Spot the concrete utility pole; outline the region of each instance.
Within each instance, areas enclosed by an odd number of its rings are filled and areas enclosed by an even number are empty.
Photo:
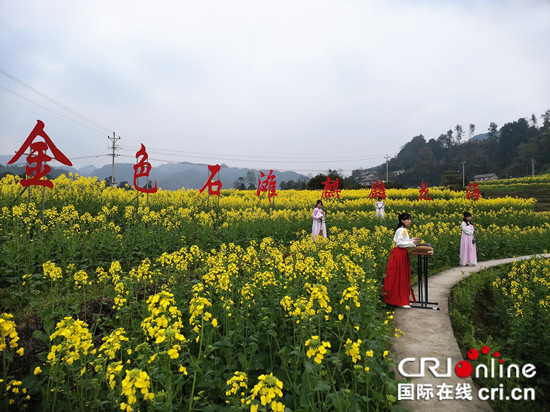
[[[112,158],[112,170],[111,183],[111,187],[115,187],[116,186],[114,173],[115,163],[115,157],[119,155],[114,152],[118,148],[115,144],[116,140],[120,140],[120,137],[115,137],[115,132],[113,132],[113,137],[108,137],[109,140],[112,140],[112,146],[107,148],[112,149],[112,154],[110,155]]]
[[[462,177],[463,189],[465,186],[465,166],[464,166],[466,162],[461,162],[462,166]]]
[[[531,160],[532,172],[532,176],[535,176],[535,160],[533,157]]]
[[[389,177],[388,172],[388,163],[390,158],[389,155],[387,155],[385,156],[386,162],[386,185],[388,182]]]

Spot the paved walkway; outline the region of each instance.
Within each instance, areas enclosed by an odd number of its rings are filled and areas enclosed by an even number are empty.
[[[455,388],[458,383],[469,383],[472,388],[473,400],[441,400],[436,396],[429,400],[401,401],[402,405],[414,412],[419,411],[423,412],[452,410],[453,412],[492,411],[488,403],[477,398],[477,391],[471,378],[463,379],[456,376],[454,368],[457,363],[464,360],[454,336],[448,313],[448,301],[451,288],[458,282],[467,277],[472,273],[490,267],[530,258],[532,256],[524,256],[512,258],[479,262],[476,267],[458,267],[450,269],[429,277],[429,285],[428,296],[430,302],[437,302],[440,310],[420,309],[409,309],[395,308],[395,327],[403,331],[405,336],[391,340],[392,358],[399,362],[405,358],[414,357],[418,361],[414,363],[407,363],[404,368],[406,373],[419,373],[419,358],[424,357],[438,358],[441,366],[437,370],[444,374],[447,370],[447,358],[451,358],[451,377],[442,377],[436,378],[426,369],[425,377],[412,378],[416,390],[418,384],[432,384],[434,396],[437,392],[437,386],[442,384],[451,385]],[[416,257],[411,257],[413,276],[416,277]],[[414,284],[415,294],[419,288]],[[549,253],[540,256],[550,257]]]

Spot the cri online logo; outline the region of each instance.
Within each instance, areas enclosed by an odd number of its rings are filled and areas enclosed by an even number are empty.
[[[501,352],[495,351],[490,360],[490,366],[484,364],[480,364],[474,369],[471,363],[467,360],[460,361],[455,365],[454,370],[457,376],[461,378],[467,378],[473,373],[476,378],[482,377],[501,378],[509,378],[513,376],[518,377],[522,376],[526,378],[530,378],[534,377],[536,373],[536,367],[532,364],[526,364],[521,367],[516,364],[509,364],[505,370],[503,363],[503,359],[499,357]],[[404,371],[405,364],[416,363],[416,358],[404,358],[398,365],[398,371],[404,377],[424,377],[426,368],[431,372],[434,377],[451,377],[452,369],[452,362],[451,358],[447,358],[446,367],[446,371],[442,372],[438,371],[440,364],[439,358],[423,357],[420,361],[419,369],[418,373]],[[470,349],[467,355],[469,359],[473,361],[478,359],[481,353],[476,349]],[[489,346],[484,346],[480,349],[482,354],[487,355],[491,352]],[[496,365],[497,358],[499,365]]]
[[[473,367],[469,361],[464,360],[458,363],[455,367],[455,371],[456,375],[462,378],[466,378],[471,375],[473,371]],[[479,351],[476,349],[470,349],[467,355],[470,360],[477,360],[479,357]],[[485,355],[489,354],[490,350],[489,346],[483,346],[480,351]],[[498,358],[500,364],[504,363],[503,362],[503,358],[499,358],[500,354],[497,350],[493,354],[494,358]]]

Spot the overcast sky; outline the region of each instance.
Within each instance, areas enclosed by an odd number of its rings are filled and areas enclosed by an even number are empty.
[[[117,161],[133,162],[141,142],[146,146],[152,165],[160,161],[205,163],[261,169],[295,170],[306,174],[341,168],[345,173],[383,163],[385,155],[393,156],[415,135],[423,134],[427,141],[461,124],[466,133],[473,122],[477,134],[486,132],[491,121],[501,125],[534,114],[538,117],[550,107],[550,0],[489,1],[401,0],[371,1],[367,0],[189,1],[150,1],[0,0],[0,154],[15,154],[40,118],[53,142],[76,166],[108,164],[108,134],[120,136]]]

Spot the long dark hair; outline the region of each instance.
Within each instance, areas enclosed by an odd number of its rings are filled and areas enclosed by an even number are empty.
[[[316,204],[315,208],[316,207],[320,204],[323,205],[322,201],[321,200],[317,200]]]
[[[467,225],[472,225],[470,221],[469,223],[466,219],[467,217],[471,217],[472,216],[471,213],[467,212],[463,212],[464,217],[463,220]]]
[[[400,228],[403,227],[405,227],[404,223],[401,221],[406,220],[407,220],[411,218],[411,215],[408,213],[400,213],[398,216],[398,225],[395,230],[394,233]]]

